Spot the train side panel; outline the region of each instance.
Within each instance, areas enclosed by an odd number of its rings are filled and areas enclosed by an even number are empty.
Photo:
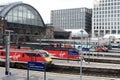
[[[79,55],[79,52],[76,51],[76,52],[72,52],[72,53],[69,51],[69,49],[68,50],[52,50],[52,49],[51,50],[48,49],[48,50],[46,49],[47,52],[49,52],[49,54],[51,54],[53,58],[59,58],[59,59],[71,59],[71,60],[80,60],[81,59]],[[73,51],[74,51],[74,48]],[[71,54],[70,54],[71,53]]]
[[[63,59],[64,58],[68,58],[68,51],[66,50],[45,50],[48,52],[55,58],[59,58]]]
[[[47,62],[46,56],[45,58],[40,52],[36,52],[30,53],[32,52],[28,53],[30,52],[21,51],[17,51],[13,50],[14,51],[10,51],[10,60],[12,61],[16,61],[20,62],[18,61],[22,62],[26,62],[30,61],[35,62]],[[5,61],[6,57],[5,54],[6,56],[6,51],[4,50],[0,50],[0,59],[4,59]]]

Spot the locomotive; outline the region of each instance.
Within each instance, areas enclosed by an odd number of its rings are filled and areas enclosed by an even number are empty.
[[[10,56],[9,54],[10,62],[11,67],[26,68],[27,67],[27,63],[30,62],[44,62],[48,65],[52,64],[52,60],[48,53],[46,51],[42,50],[27,50],[23,48],[24,49],[12,49],[11,47],[10,52]],[[4,49],[0,49],[0,63],[1,61],[0,65],[3,66],[5,65],[6,55],[6,50]]]

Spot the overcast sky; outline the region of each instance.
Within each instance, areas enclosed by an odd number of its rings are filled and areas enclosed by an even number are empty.
[[[0,4],[11,3],[11,2],[22,1],[23,2],[31,5],[37,9],[42,17],[45,23],[50,23],[50,11],[53,10],[60,9],[75,8],[79,8],[83,7],[92,8],[93,6],[93,0],[0,0]]]

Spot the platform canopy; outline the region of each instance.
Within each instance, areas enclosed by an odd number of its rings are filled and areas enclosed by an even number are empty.
[[[120,38],[120,35],[118,34],[107,34],[102,38],[116,38],[114,39]]]
[[[88,35],[88,33],[83,29],[65,29],[65,31],[71,31],[71,36],[74,37],[78,37],[82,36],[81,33],[82,30],[83,32],[83,37],[87,37]]]

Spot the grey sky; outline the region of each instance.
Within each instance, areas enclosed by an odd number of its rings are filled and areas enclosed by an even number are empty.
[[[37,9],[40,13],[45,23],[50,23],[50,11],[53,10],[59,9],[74,8],[78,8],[83,7],[92,8],[93,6],[93,0],[0,0],[0,4],[11,3],[12,2],[21,1],[31,5]]]

